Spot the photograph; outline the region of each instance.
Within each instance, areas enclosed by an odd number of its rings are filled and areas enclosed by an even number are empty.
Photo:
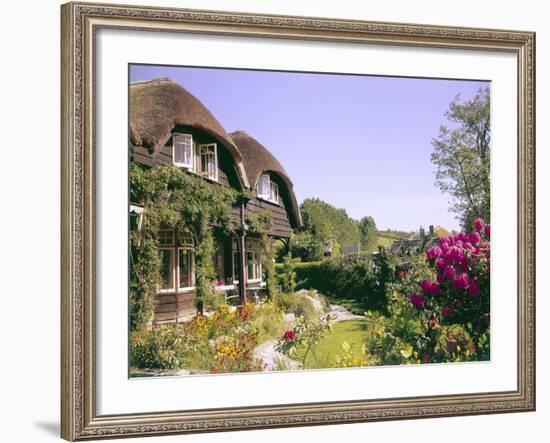
[[[384,76],[347,73],[262,70],[130,63],[128,67],[128,377],[188,376],[273,371],[347,370],[372,366],[458,364],[491,360],[490,248],[491,244],[491,80]]]

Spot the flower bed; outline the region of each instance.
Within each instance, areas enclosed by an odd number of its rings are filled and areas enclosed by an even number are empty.
[[[206,370],[214,373],[262,371],[263,367],[261,362],[253,357],[253,350],[259,343],[280,335],[284,329],[283,313],[274,303],[248,303],[235,309],[225,305],[218,308],[210,315],[198,315],[188,322],[168,325],[155,325],[152,329],[133,332],[131,336],[131,365],[138,368],[181,369]]]

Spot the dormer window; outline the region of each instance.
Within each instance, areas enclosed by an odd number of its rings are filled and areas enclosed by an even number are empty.
[[[191,134],[173,134],[173,153],[172,151],[173,165],[186,168],[193,170],[193,138]]]
[[[217,181],[218,179],[218,168],[217,149],[217,145],[214,143],[210,144],[205,144],[199,145],[199,171],[200,175],[204,176],[210,179]]]
[[[277,183],[271,180],[269,174],[262,174],[258,180],[257,189],[257,194],[259,198],[269,201],[276,204],[279,204],[279,192]]]

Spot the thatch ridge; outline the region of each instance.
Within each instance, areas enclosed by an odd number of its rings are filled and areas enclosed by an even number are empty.
[[[154,157],[169,139],[174,128],[179,125],[197,128],[211,135],[228,149],[236,162],[238,172],[244,186],[249,188],[248,181],[243,166],[243,156],[223,127],[208,109],[195,97],[179,84],[168,78],[157,78],[151,80],[132,82],[130,86],[130,133],[131,143],[137,147],[144,147],[150,149]]]
[[[270,151],[254,138],[244,131],[239,130],[229,134],[232,138],[243,157],[243,165],[252,190],[254,189],[260,176],[264,172],[270,172],[274,173],[280,177],[287,187],[290,198],[296,226],[302,226],[302,222],[298,204],[294,191],[293,184],[284,168],[281,164],[273,155]]]

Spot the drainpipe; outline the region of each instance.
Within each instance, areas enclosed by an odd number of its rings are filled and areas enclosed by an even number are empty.
[[[239,267],[240,271],[239,280],[239,290],[241,298],[243,304],[247,302],[247,295],[246,291],[247,287],[247,276],[246,253],[246,235],[245,210],[245,203],[241,201],[240,215],[241,221],[240,219],[241,225],[238,234],[238,244],[240,265]]]

